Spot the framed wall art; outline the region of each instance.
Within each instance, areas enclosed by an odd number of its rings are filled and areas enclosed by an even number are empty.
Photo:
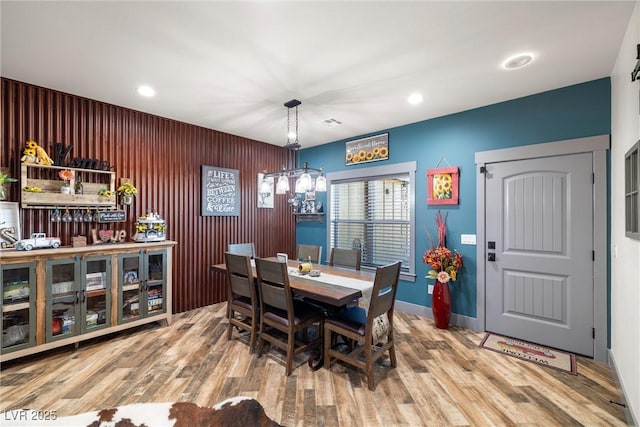
[[[427,169],[427,205],[457,205],[459,202],[458,194],[459,188],[459,167],[444,167],[444,168]]]
[[[17,202],[0,202],[0,248],[4,249],[15,247],[16,242],[21,239],[20,224],[19,211]]]
[[[346,142],[345,145],[345,162],[347,166],[352,165],[376,161],[385,160],[389,159],[388,133]]]
[[[274,208],[274,177],[270,177],[264,178],[264,173],[258,173],[257,185],[258,193],[257,208]],[[268,184],[269,190],[268,192],[262,192],[265,179]]]

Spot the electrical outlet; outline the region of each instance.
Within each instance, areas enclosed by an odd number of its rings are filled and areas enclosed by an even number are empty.
[[[434,285],[428,285],[428,294],[433,294]]]

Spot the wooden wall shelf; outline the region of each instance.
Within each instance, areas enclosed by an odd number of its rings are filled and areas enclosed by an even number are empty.
[[[55,206],[64,207],[111,209],[116,209],[115,184],[115,172],[111,171],[98,170],[53,166],[45,166],[30,164],[21,164],[21,208],[43,208],[47,209]],[[60,189],[65,182],[58,177],[59,170],[69,169],[74,172],[74,179],[70,181],[71,189],[75,187],[75,177],[82,174],[83,194],[61,194]],[[102,189],[108,189],[115,195],[110,198],[99,196],[98,191]],[[24,190],[30,187],[40,187],[42,192],[31,192]]]
[[[303,222],[317,222],[322,223],[323,221],[324,213],[293,213],[296,219],[296,223]]]

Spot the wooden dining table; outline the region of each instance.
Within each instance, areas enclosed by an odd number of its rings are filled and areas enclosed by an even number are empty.
[[[372,289],[375,273],[363,270],[359,271],[339,267],[317,264],[313,264],[311,268],[320,272],[320,277],[311,277],[307,274],[298,274],[299,261],[288,260],[289,281],[290,285],[295,294],[305,297],[329,306],[337,308],[342,307],[364,296],[361,289]],[[213,271],[226,272],[226,266],[224,263],[210,266]],[[336,284],[336,278],[344,278],[344,284]],[[358,283],[359,287],[349,287],[349,282]],[[253,271],[254,276],[257,280],[257,273],[254,266]],[[366,283],[370,284],[370,288],[367,287]]]

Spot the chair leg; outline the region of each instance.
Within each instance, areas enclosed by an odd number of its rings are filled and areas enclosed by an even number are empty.
[[[256,329],[257,325],[256,324],[256,320],[255,316],[253,316],[251,322],[250,343],[249,342],[250,349],[250,353],[254,353],[254,351],[256,343]]]
[[[233,325],[231,322],[233,311],[229,310],[228,311],[228,322],[229,322],[227,330],[227,339],[230,340],[232,339],[232,331]]]
[[[375,390],[374,381],[372,358],[372,349],[370,344],[364,343],[367,347],[365,351],[365,363],[367,379],[367,382],[369,390],[373,391]]]
[[[397,367],[397,363],[395,349],[395,343],[394,341],[389,349],[389,353],[391,365],[392,368],[396,368]]]
[[[260,329],[259,330],[257,339],[258,343],[258,357],[261,357],[263,348],[264,341],[263,334],[263,325],[261,321],[260,325]]]
[[[329,369],[331,362],[330,350],[332,346],[332,332],[330,329],[328,324],[325,324],[324,329],[324,335],[323,339],[324,345],[323,353],[324,359],[323,365],[325,369]]]
[[[292,371],[293,359],[295,344],[295,333],[290,330],[288,334],[287,350],[286,361],[286,376],[290,375]]]

